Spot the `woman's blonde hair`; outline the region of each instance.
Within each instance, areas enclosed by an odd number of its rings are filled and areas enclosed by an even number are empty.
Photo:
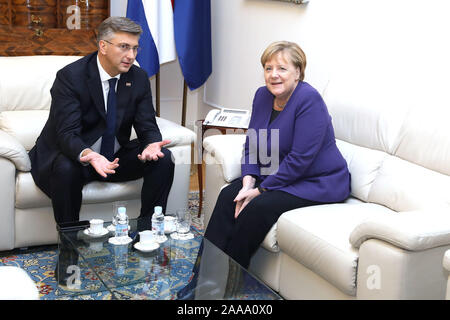
[[[306,61],[306,56],[300,46],[293,42],[285,41],[279,41],[271,44],[266,48],[261,57],[261,63],[264,68],[266,62],[272,58],[276,53],[281,52],[287,52],[291,61],[295,66],[299,68],[300,74],[299,81],[303,81],[305,75]]]

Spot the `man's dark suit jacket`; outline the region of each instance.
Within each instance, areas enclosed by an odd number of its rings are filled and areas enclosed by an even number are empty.
[[[97,64],[97,51],[72,63],[57,72],[56,78],[50,92],[52,99],[49,117],[35,145],[29,152],[32,166],[31,172],[35,182],[46,194],[50,196],[49,178],[53,162],[60,153],[77,162],[81,151],[93,145],[103,134],[106,129],[106,115],[103,91]],[[156,122],[149,80],[146,72],[134,64],[127,73],[121,74],[117,87],[116,124],[116,137],[122,148],[128,148],[135,147],[136,140],[130,141],[131,129],[133,125],[139,141],[141,151],[150,143],[163,140]]]

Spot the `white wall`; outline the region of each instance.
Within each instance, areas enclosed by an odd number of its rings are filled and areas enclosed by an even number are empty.
[[[450,82],[448,78],[450,71],[450,0],[387,0],[383,1],[363,0],[311,0],[308,4],[302,5],[266,0],[212,0],[212,32],[213,72],[205,86],[193,92],[189,91],[187,125],[191,128],[195,119],[200,119],[215,105],[232,108],[250,109],[255,89],[264,84],[261,65],[259,61],[261,53],[271,42],[283,39],[298,42],[306,53],[308,62],[305,79],[322,92],[330,79],[352,86],[352,82],[366,84],[373,98],[385,104],[389,99],[389,105],[414,104],[419,107],[441,104],[450,109]],[[161,66],[161,116],[177,123],[181,122],[182,78],[178,61]],[[112,14],[125,15],[126,1],[111,0]],[[203,103],[203,95],[210,105]]]
[[[401,103],[413,103],[419,105],[427,103],[446,103],[450,109],[450,99],[445,92],[450,92],[450,43],[449,39],[450,25],[450,5],[448,0],[396,0],[384,1],[362,0],[311,0],[308,4],[300,5],[268,0],[212,0],[213,73],[206,85],[206,101],[226,107],[250,109],[254,93],[257,87],[264,84],[259,57],[269,43],[279,40],[288,40],[298,42],[307,54],[306,80],[322,91],[330,78],[334,81],[366,83],[380,99],[384,95]],[[439,99],[433,97],[439,92]]]

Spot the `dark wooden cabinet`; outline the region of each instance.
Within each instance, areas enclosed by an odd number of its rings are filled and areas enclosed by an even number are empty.
[[[0,56],[46,55],[85,55],[96,50],[96,27],[110,15],[110,0],[0,0]]]

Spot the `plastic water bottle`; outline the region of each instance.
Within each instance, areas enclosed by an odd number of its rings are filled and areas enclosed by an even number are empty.
[[[115,217],[115,224],[116,222],[115,229],[115,237],[119,238],[122,237],[127,237],[128,235],[128,217],[126,213],[126,208],[124,207],[119,207],[118,210],[117,214]]]
[[[155,240],[160,243],[161,243],[167,240],[167,238],[164,233],[164,215],[162,212],[162,207],[157,205],[154,209],[154,213],[152,216],[152,230],[155,236]]]
[[[125,275],[125,272],[127,268],[128,262],[128,246],[126,245],[117,245],[115,246],[114,247],[114,260],[116,268],[116,275],[121,276]]]

